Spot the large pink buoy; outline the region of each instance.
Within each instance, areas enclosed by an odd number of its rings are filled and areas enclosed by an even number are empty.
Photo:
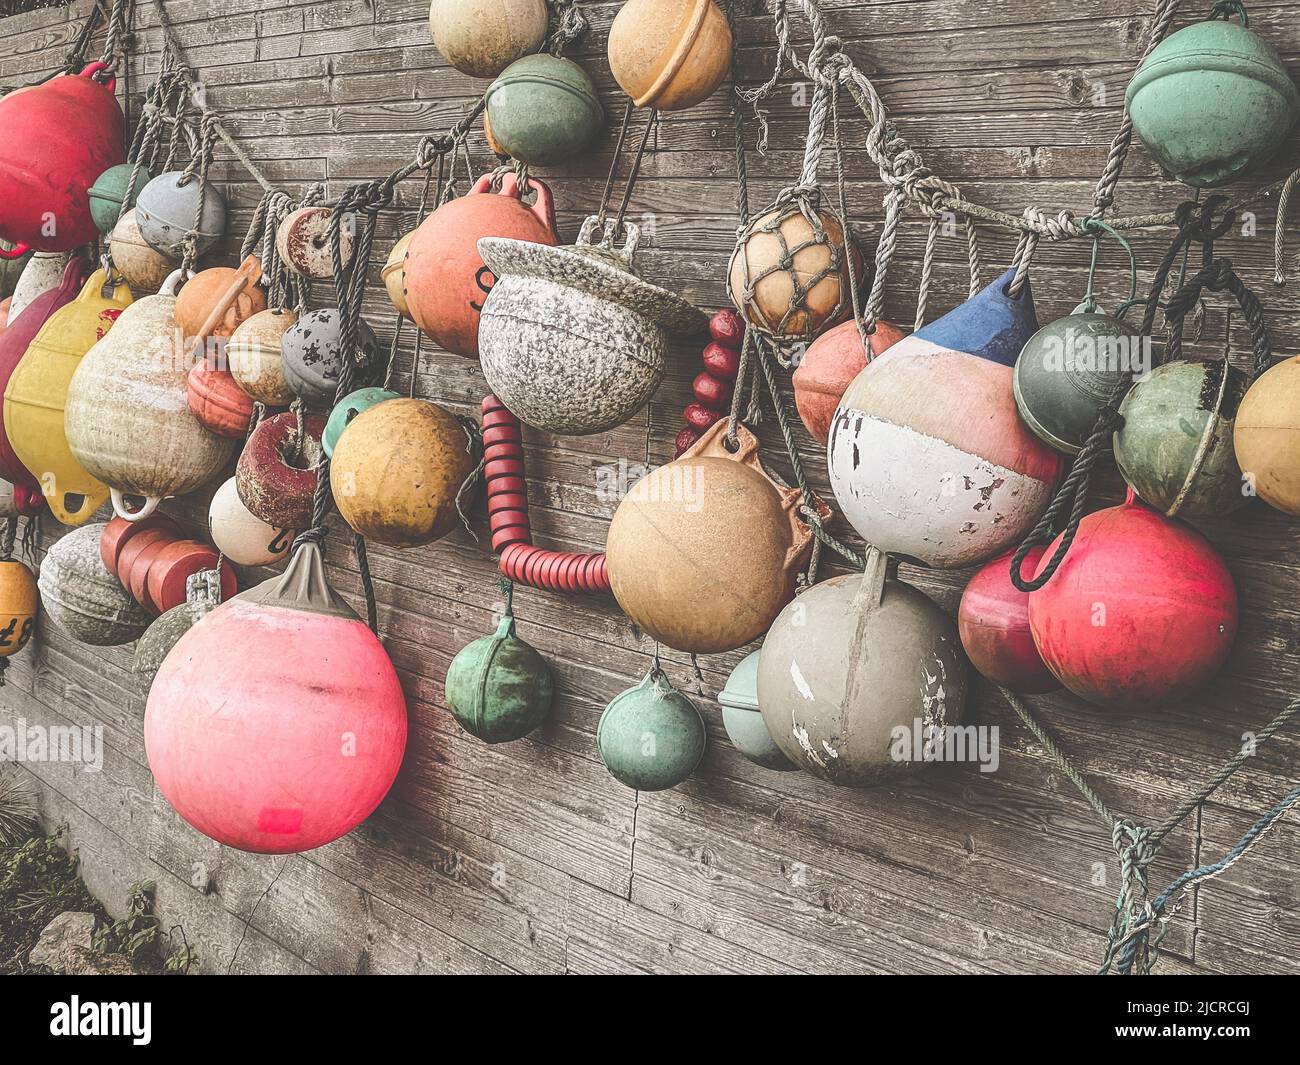
[[[396,672],[378,639],[326,582],[319,549],[309,542],[298,549],[284,573],[224,603],[188,631],[169,653],[152,684],[144,721],[148,761],[163,796],[190,825],[218,842],[244,851],[291,854],[319,847],[349,832],[373,812],[391,787],[403,757],[407,732],[405,701]]]

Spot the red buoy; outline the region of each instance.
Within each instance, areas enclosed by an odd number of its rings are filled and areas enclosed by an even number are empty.
[[[145,715],[145,745],[150,767],[165,799],[197,830],[225,845],[260,853],[294,853],[319,847],[345,834],[370,815],[391,787],[403,757],[407,731],[405,701],[395,669],[377,638],[327,583],[318,547],[308,542],[297,550],[285,573],[220,605],[182,636],[164,661],[152,685]]]
[[[1017,692],[1031,694],[1048,692],[1060,688],[1060,683],[1045,665],[1034,643],[1029,624],[1029,594],[1018,590],[1010,580],[1010,564],[1014,551],[1010,551],[988,562],[973,575],[963,592],[958,615],[958,630],[968,657],[979,673],[991,681]],[[1033,572],[1047,548],[1039,546],[1031,550],[1025,561],[1025,572]]]
[[[1090,514],[1081,521],[1071,551],[1045,586],[1029,595],[1029,620],[1034,641],[1045,663],[1066,688],[1095,705],[1119,708],[1143,708],[1195,693],[1218,672],[1230,651],[1238,623],[1237,593],[1231,576],[1221,557],[1201,534],[1181,521],[1168,519],[1136,500],[1132,490],[1124,504]],[[1049,559],[1060,541],[1059,536],[1043,555]]]
[[[91,215],[88,190],[104,171],[125,161],[123,115],[113,93],[115,83],[103,63],[91,63],[78,75],[61,75],[39,84],[12,91],[0,99],[0,237],[19,245],[2,257],[15,257],[29,247],[49,251],[69,250],[98,239],[99,231]]]

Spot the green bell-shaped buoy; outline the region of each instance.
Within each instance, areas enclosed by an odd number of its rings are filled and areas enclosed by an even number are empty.
[[[1034,434],[1052,448],[1067,455],[1077,455],[1095,426],[1099,411],[1113,395],[1118,385],[1132,374],[1141,374],[1150,368],[1147,361],[1150,346],[1120,319],[1094,311],[1078,311],[1040,328],[1024,345],[1015,365],[1013,389],[1019,415]]]
[[[142,694],[147,694],[161,665],[181,637],[219,604],[221,592],[219,572],[215,570],[205,570],[191,575],[186,582],[187,600],[167,610],[154,621],[138,641],[132,665],[132,671]]]
[[[1268,160],[1282,145],[1300,113],[1300,95],[1273,47],[1246,27],[1246,15],[1240,4],[1216,3],[1210,19],[1184,28],[1166,38],[1146,57],[1127,87],[1125,101],[1134,129],[1160,165],[1180,181],[1195,187],[1215,187],[1238,179]],[[1234,10],[1241,14],[1242,25],[1215,19]]]
[[[91,216],[101,233],[108,234],[114,229],[123,211],[123,199],[127,200],[126,209],[133,207],[138,193],[153,177],[148,168],[141,166],[133,186],[130,179],[135,168],[133,163],[124,163],[113,166],[100,175],[88,191]]]
[[[471,734],[488,743],[510,742],[525,736],[542,723],[548,714],[553,700],[554,684],[551,670],[542,655],[532,646],[515,635],[513,614],[506,614],[495,634],[475,640],[460,651],[450,664],[445,683],[446,703],[458,723]]]
[[[337,403],[331,412],[322,435],[322,446],[326,456],[332,458],[334,449],[341,435],[355,416],[388,400],[402,398],[399,394],[383,387],[366,387],[351,392]]]
[[[695,706],[686,696],[675,690],[662,670],[657,665],[638,685],[617,695],[602,714],[597,731],[598,749],[605,766],[616,779],[630,788],[647,791],[665,790],[680,784],[692,774],[703,757],[707,736],[703,720]]]
[[[764,768],[780,771],[793,771],[798,769],[775,743],[768,731],[758,706],[757,683],[760,651],[756,650],[744,658],[731,673],[717,700],[723,708],[722,714],[724,727],[731,742],[748,760]]]

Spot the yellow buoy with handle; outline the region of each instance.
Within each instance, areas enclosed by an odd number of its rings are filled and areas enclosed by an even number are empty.
[[[86,471],[71,452],[64,429],[64,413],[70,381],[86,351],[106,335],[123,309],[133,301],[130,290],[124,280],[112,285],[103,269],[93,272],[77,297],[52,315],[40,329],[10,379],[4,395],[4,420],[14,452],[40,483],[52,514],[65,525],[82,526],[109,497],[109,488]]]

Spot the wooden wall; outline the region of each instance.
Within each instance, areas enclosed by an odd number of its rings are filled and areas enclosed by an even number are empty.
[[[595,725],[606,702],[645,671],[652,648],[608,599],[568,599],[521,588],[515,599],[521,634],[552,660],[561,691],[551,723],[524,741],[491,748],[463,734],[442,707],[442,675],[458,648],[490,630],[500,595],[479,519],[477,541],[461,532],[421,550],[371,549],[383,635],[410,699],[411,741],[398,787],[367,825],[331,846],[294,858],[252,856],[218,847],[183,824],[155,790],[142,747],[143,700],[127,674],[133,647],[98,650],[78,645],[46,619],[0,694],[0,720],[103,725],[108,749],[102,773],[35,764],[47,824],[66,823],[92,889],[114,910],[133,881],[155,879],[163,925],[181,927],[208,972],[1090,972],[1099,961],[1118,883],[1107,832],[994,692],[980,685],[971,717],[1002,728],[999,772],[961,768],[930,781],[868,791],[837,790],[801,774],[774,774],[749,764],[728,744],[713,697],[742,652],[705,659],[702,690],[682,655],[668,656],[669,674],[704,710],[712,743],[697,776],[674,791],[638,795],[608,777],[595,751]],[[982,201],[1018,212],[1029,203],[1086,214],[1150,15],[1132,0],[997,5],[953,0],[827,0],[835,31],[873,77],[903,131],[936,170]],[[167,5],[213,103],[265,173],[292,193],[321,180],[336,194],[349,182],[382,176],[409,158],[421,133],[446,129],[484,87],[446,67],[430,43],[425,0],[175,0]],[[1227,669],[1198,699],[1132,717],[1091,709],[1066,696],[1036,700],[1052,729],[1115,809],[1154,824],[1290,696],[1300,662],[1300,537],[1294,524],[1260,504],[1203,528],[1227,555],[1244,604],[1240,635]],[[725,92],[693,111],[663,117],[633,199],[632,216],[648,226],[644,273],[710,309],[723,305],[722,269],[736,230],[732,123]],[[1300,972],[1300,833],[1291,819],[1184,908],[1170,931],[1165,971]],[[670,458],[699,347],[681,347],[649,412],[605,436],[559,439],[530,431],[530,493],[537,536],[558,547],[599,549],[613,508],[595,491],[600,467]],[[1187,867],[1218,856],[1295,781],[1300,740],[1283,735],[1170,840],[1152,875],[1157,887]],[[0,21],[0,86],[19,85],[57,67],[89,4]],[[1267,203],[1223,245],[1268,302],[1278,352],[1300,353],[1295,287],[1271,283],[1275,204]],[[771,100],[771,150],[749,156],[756,205],[796,177],[808,112],[788,83]],[[1041,248],[1032,277],[1042,320],[1068,312],[1083,293],[1087,248],[1078,243]],[[414,389],[462,413],[474,413],[485,388],[475,363],[425,349]],[[597,203],[613,147],[611,128],[592,157],[552,176],[565,239]],[[1126,214],[1173,207],[1186,191],[1163,180],[1139,146],[1130,159],[1116,209]],[[911,324],[926,223],[906,223],[888,288],[887,316]],[[1300,74],[1300,3],[1254,0],[1251,22]],[[574,54],[598,82],[612,116],[622,112],[602,48],[617,3],[582,3],[593,30]],[[881,187],[863,150],[847,152],[853,225],[865,241],[879,233]],[[742,0],[742,69],[751,86],[770,69],[774,36],[760,4]],[[939,245],[931,315],[959,303],[967,285],[964,244],[951,238]],[[217,175],[235,210],[225,256],[232,256],[260,191],[223,149]],[[136,97],[157,65],[161,36],[151,4],[138,2],[130,90]],[[347,537],[336,529],[328,544],[333,581],[356,604],[360,585]],[[409,182],[380,224],[383,250],[413,223],[419,182]],[[965,574],[902,573],[952,610]],[[1006,236],[984,231],[985,281],[1006,265],[1012,245]],[[377,285],[366,305],[376,330],[391,337],[393,314]],[[1204,351],[1221,351],[1224,315],[1216,302],[1206,316]],[[1122,256],[1106,248],[1102,283],[1112,296],[1123,286]],[[1145,281],[1170,232],[1137,240]],[[408,326],[397,362],[399,389],[408,387],[413,353]],[[824,489],[823,460],[805,437],[807,464]],[[493,162],[477,132],[470,142],[476,169]],[[205,498],[173,508],[199,527]],[[41,554],[62,531],[47,519],[38,540]],[[1267,179],[1300,160],[1293,141]],[[1114,501],[1118,478],[1106,472],[1104,499]]]

